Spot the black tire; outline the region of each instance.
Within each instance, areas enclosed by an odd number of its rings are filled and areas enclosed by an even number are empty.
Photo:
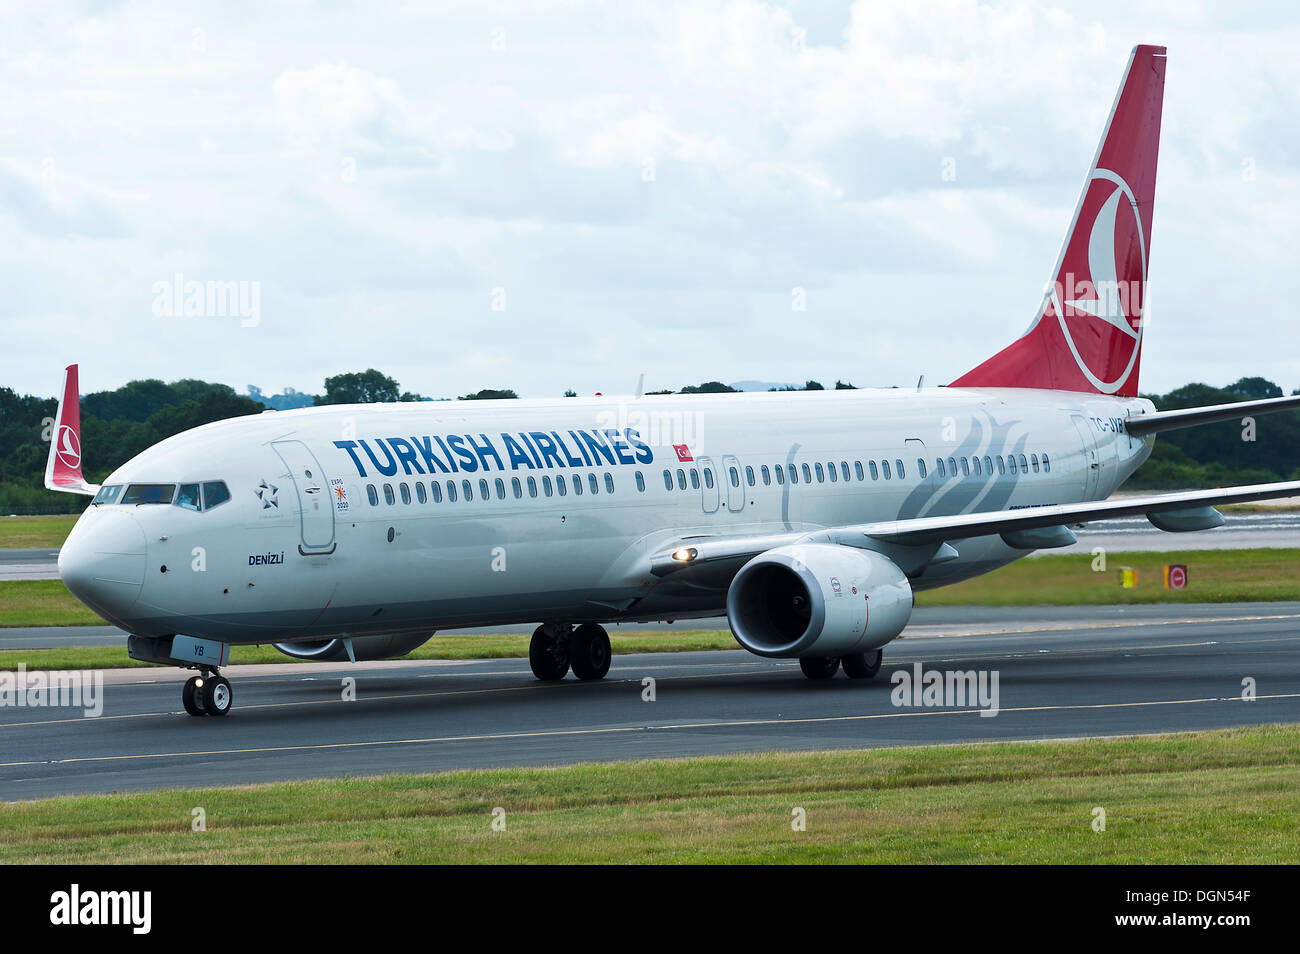
[[[800,657],[799,662],[801,670],[807,678],[816,680],[831,679],[840,667],[840,657]]]
[[[201,699],[204,712],[210,716],[221,717],[228,715],[233,705],[233,691],[228,680],[220,676],[212,676],[205,679],[201,691]]]
[[[852,679],[869,679],[874,677],[880,670],[883,660],[883,652],[880,648],[866,653],[848,655],[840,658],[845,674]]]
[[[597,680],[603,678],[609,670],[613,658],[608,634],[603,627],[593,624],[584,624],[577,627],[570,638],[569,651],[569,660],[575,676],[584,681]]]
[[[182,689],[182,701],[186,712],[191,716],[203,716],[205,713],[202,706],[197,687],[200,678],[196,676],[188,679]]]
[[[539,626],[534,632],[530,642],[529,655],[530,666],[535,677],[543,681],[561,681],[569,670],[568,643],[563,639],[553,639],[544,626]]]

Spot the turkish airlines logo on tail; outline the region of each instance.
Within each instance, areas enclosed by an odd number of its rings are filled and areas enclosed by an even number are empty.
[[[72,470],[79,468],[81,463],[81,450],[78,436],[75,430],[68,425],[61,425],[58,432],[56,453],[58,461],[64,466]]]
[[[1071,235],[1049,302],[1079,369],[1101,393],[1114,393],[1124,384],[1137,361],[1140,349],[1147,263],[1147,242],[1133,191],[1123,178],[1110,170],[1096,169],[1090,179],[1075,228]]]

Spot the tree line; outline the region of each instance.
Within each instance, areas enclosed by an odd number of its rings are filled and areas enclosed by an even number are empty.
[[[188,379],[168,383],[155,379],[132,381],[116,389],[83,395],[81,403],[83,471],[88,481],[99,482],[121,464],[164,438],[206,423],[265,411],[335,404],[445,400],[402,390],[396,380],[375,369],[327,377],[321,395],[289,390],[270,396],[252,385],[241,395],[228,385]],[[1300,414],[1262,415],[1250,425],[1228,423],[1168,432],[1159,436],[1152,456],[1125,486],[1148,489],[1176,489],[1300,479]],[[87,504],[84,497],[45,491],[43,477],[57,399],[20,394],[0,386],[0,514],[75,513]],[[1194,382],[1162,395],[1144,394],[1163,410],[1283,396],[1281,387],[1263,378],[1248,377],[1222,388]],[[672,390],[653,391],[649,394],[732,393],[737,389],[716,380]],[[454,400],[516,399],[514,389],[483,389]],[[769,390],[827,390],[820,382],[810,380],[801,386],[775,386]],[[852,384],[836,380],[833,390],[855,389]]]

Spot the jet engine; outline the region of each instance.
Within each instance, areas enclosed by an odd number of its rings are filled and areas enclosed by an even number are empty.
[[[841,656],[871,651],[898,636],[909,621],[913,605],[912,590],[904,572],[885,556],[872,551],[835,544],[797,544],[770,549],[749,561],[733,578],[727,595],[727,612],[733,635],[745,649],[765,657]]]
[[[390,659],[404,656],[425,643],[432,637],[433,632],[372,635],[351,638],[353,652],[357,661]],[[281,652],[294,658],[316,661],[345,661],[350,658],[343,638],[326,638],[306,641],[274,643],[274,647]]]

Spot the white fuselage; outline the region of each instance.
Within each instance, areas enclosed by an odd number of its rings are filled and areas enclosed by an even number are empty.
[[[1151,409],[1150,401],[1050,391],[938,389],[890,390],[329,406],[226,420],[166,439],[113,472],[104,486],[225,482],[232,498],[203,512],[168,503],[91,505],[64,546],[61,568],[85,584],[73,588],[103,616],[132,633],[154,636],[182,633],[236,644],[527,622],[653,620],[721,614],[728,581],[688,586],[649,573],[649,556],[691,538],[811,530],[829,526],[1076,502],[1107,497],[1148,455],[1151,443],[1125,434],[1123,419]],[[991,536],[953,542],[960,557],[928,568],[911,581],[918,590],[973,577],[1026,554]]]

